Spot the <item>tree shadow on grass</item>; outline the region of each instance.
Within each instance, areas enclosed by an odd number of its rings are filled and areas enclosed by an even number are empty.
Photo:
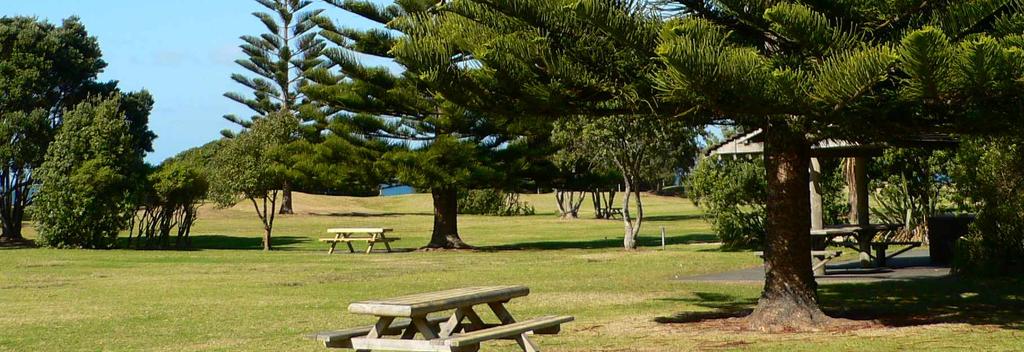
[[[643,221],[654,222],[660,222],[683,221],[690,220],[703,219],[703,216],[699,214],[689,214],[685,215],[672,215],[650,216],[645,216]]]
[[[653,320],[658,323],[669,324],[694,323],[710,320],[723,319],[741,317],[749,314],[757,300],[753,298],[742,298],[728,294],[707,292],[695,292],[694,297],[686,298],[670,298],[658,299],[664,301],[679,302],[686,303],[709,309],[705,311],[681,312],[671,316],[657,317]]]
[[[494,246],[479,247],[478,249],[486,251],[523,250],[552,250],[575,249],[595,249],[618,248],[624,247],[622,238],[604,238],[606,239],[583,241],[548,241],[528,242]],[[666,245],[672,245],[702,243],[708,243],[717,241],[717,236],[710,234],[688,234],[686,235],[666,236]],[[637,239],[638,247],[661,247],[661,237],[641,237]]]
[[[943,277],[909,280],[819,285],[819,300],[825,313],[831,317],[874,322],[885,327],[898,327],[944,323],[958,323],[974,325],[995,325],[1006,329],[1024,330],[1024,279],[1016,278],[986,279],[971,279],[955,277]],[[693,298],[669,298],[665,300],[682,302],[711,309],[707,311],[687,312],[655,318],[656,322],[666,324],[691,323],[744,316],[750,313],[756,304],[757,298],[741,297],[719,293],[696,292]]]
[[[213,250],[263,250],[262,238],[258,237],[243,237],[220,235],[191,235],[191,246],[183,250],[190,251]],[[313,241],[306,237],[284,236],[273,236],[271,243],[275,250],[297,250],[295,248],[285,246]],[[118,248],[127,248],[128,241],[126,237],[118,238]],[[177,250],[174,247],[174,239],[172,235],[170,248],[152,248],[156,250],[164,249],[169,250]]]
[[[424,212],[398,212],[376,213],[350,212],[333,212],[329,213],[308,213],[309,215],[327,217],[358,217],[362,218],[381,217],[415,216],[432,216],[434,213]]]
[[[950,277],[867,283],[832,284],[820,286],[819,295],[824,310],[831,316],[857,320],[875,320],[884,325],[893,327],[945,323],[962,323],[974,325],[996,325],[1006,328],[1024,330],[1024,278],[974,279]]]
[[[32,240],[26,239],[15,241],[8,240],[4,239],[0,239],[0,250],[23,249],[38,248],[38,245]]]

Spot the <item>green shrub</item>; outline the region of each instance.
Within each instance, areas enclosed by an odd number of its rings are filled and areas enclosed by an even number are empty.
[[[765,231],[767,188],[761,159],[743,160],[735,160],[719,158],[705,158],[698,163],[688,179],[688,192],[690,197],[704,212],[705,216],[723,243],[725,248],[731,249],[744,248],[759,248],[763,242]]]
[[[37,227],[42,244],[54,247],[89,248],[109,248],[113,245],[120,229],[125,226],[133,211],[132,196],[140,182],[142,163],[140,155],[133,150],[134,141],[127,122],[123,117],[119,98],[114,98],[102,101],[87,101],[64,114],[64,122],[47,152],[39,174],[41,185],[34,207],[33,217],[37,222]]]
[[[200,202],[206,198],[209,188],[208,178],[201,165],[191,164],[188,160],[172,159],[167,161],[148,175],[146,191],[141,206],[136,212],[129,227],[128,247],[167,248],[171,245],[171,231],[175,231],[175,247],[182,249],[191,247],[190,230],[198,215],[197,210]]]
[[[957,272],[982,275],[1019,274],[1024,268],[1024,143],[1018,140],[1000,139],[989,139],[963,142],[957,157],[957,164],[953,171],[953,177],[957,185],[975,205],[978,213],[968,236],[958,243],[954,267]]]
[[[485,189],[483,190],[473,190],[460,194],[458,206],[458,210],[460,214],[507,216],[534,215],[536,211],[534,207],[525,202],[521,202],[517,193],[508,193],[493,189]]]

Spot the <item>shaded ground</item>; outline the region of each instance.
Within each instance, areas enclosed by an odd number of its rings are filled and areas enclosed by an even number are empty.
[[[815,277],[819,284],[818,297],[822,308],[829,316],[850,320],[830,332],[847,332],[866,329],[879,329],[944,324],[962,324],[1019,331],[1024,330],[1024,280],[1017,278],[972,279],[952,276],[949,267],[931,266],[927,250],[914,250],[889,260],[889,268],[865,269],[855,260],[828,265],[828,275]],[[712,292],[696,292],[693,296],[665,299],[706,308],[706,311],[690,311],[654,318],[657,323],[683,330],[742,330],[745,324],[739,318],[749,314],[757,302],[757,298]],[[730,283],[760,285],[765,280],[762,266],[746,269],[681,278],[678,281],[694,283]]]
[[[971,279],[952,276],[930,278],[914,278],[891,281],[852,282],[823,285],[819,288],[819,301],[822,308],[829,316],[852,320],[853,324],[846,324],[842,331],[944,324],[961,324],[1024,331],[1024,281],[1018,278],[984,279]],[[707,311],[685,312],[655,318],[655,323],[673,325],[681,329],[702,329],[737,330],[742,323],[737,318],[750,314],[757,299],[713,292],[697,292],[690,298],[666,299],[707,308]],[[1024,347],[1024,337],[1020,344]]]
[[[887,268],[862,268],[859,261],[853,260],[827,265],[827,275],[815,277],[820,284],[844,282],[868,282],[945,277],[950,273],[949,267],[931,266],[927,250],[917,249],[900,255],[889,260]],[[745,269],[725,272],[678,278],[683,281],[757,283],[764,283],[764,271],[763,267],[759,266]]]

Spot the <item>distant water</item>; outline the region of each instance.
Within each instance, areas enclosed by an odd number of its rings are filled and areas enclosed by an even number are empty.
[[[381,185],[380,196],[395,196],[400,195],[411,194],[415,193],[415,189],[413,187],[405,185]]]

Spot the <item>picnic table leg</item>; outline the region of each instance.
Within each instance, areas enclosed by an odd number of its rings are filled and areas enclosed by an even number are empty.
[[[875,257],[876,261],[876,266],[880,268],[886,266],[886,258],[885,254],[887,245],[877,245],[875,249],[876,251]]]
[[[392,253],[392,249],[389,243],[384,234],[382,232],[380,237],[383,241],[385,246],[388,253]]]
[[[336,246],[338,242],[336,241],[332,241],[331,244],[328,254],[330,255],[334,253]],[[336,234],[335,239],[336,240],[340,238],[340,234]]]
[[[378,235],[377,234],[373,234],[368,242],[368,247],[366,251],[366,255],[371,253],[376,241],[378,237]]]
[[[825,265],[826,263],[824,258],[820,258],[812,255],[812,270],[815,276],[824,276],[826,273]]]
[[[351,241],[346,241],[347,246],[350,251],[350,253],[355,253],[355,251]],[[348,239],[349,238],[351,234],[346,233],[341,235],[346,239]]]
[[[875,233],[868,231],[858,231],[857,234],[858,249],[859,253],[859,257],[862,267],[867,268],[872,267],[871,258],[871,243],[874,237],[875,237]]]
[[[378,338],[383,336],[385,331],[388,329],[395,318],[393,317],[381,317],[366,336],[366,338]],[[356,350],[356,352],[370,352],[370,350]]]
[[[468,320],[469,320],[471,329],[482,329],[486,326],[484,322],[474,310],[472,307],[465,307],[460,309]]]
[[[489,306],[503,324],[510,324],[515,323],[515,319],[504,306],[503,303],[496,302],[494,303],[488,303]],[[539,348],[537,346],[529,337],[527,333],[523,333],[516,337],[515,340],[520,347],[525,352],[539,352]]]
[[[450,337],[454,333],[458,333],[461,329],[462,321],[465,317],[465,312],[461,309],[456,309],[448,321],[440,325],[439,337],[444,338]]]
[[[425,317],[413,317],[412,320],[413,325],[423,337],[427,340],[433,340],[438,338],[437,334],[427,321]]]

